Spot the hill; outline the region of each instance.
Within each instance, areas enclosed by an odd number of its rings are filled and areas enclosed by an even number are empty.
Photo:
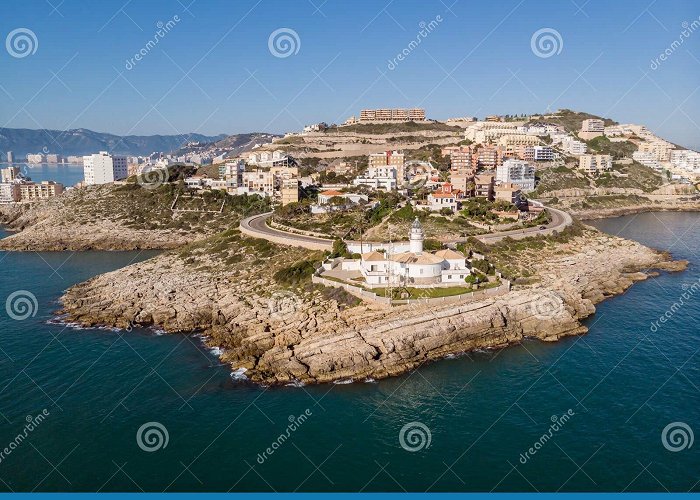
[[[106,133],[97,132],[86,129],[73,129],[64,131],[44,129],[35,130],[30,129],[0,128],[0,152],[13,151],[15,157],[19,159],[30,153],[46,152],[59,154],[64,156],[73,155],[83,155],[101,151],[110,151],[116,154],[137,155],[146,155],[156,151],[168,152],[176,150],[188,142],[195,141],[210,143],[234,137],[223,134],[215,136],[209,136],[193,133],[189,134],[141,136],[135,135],[122,136]]]

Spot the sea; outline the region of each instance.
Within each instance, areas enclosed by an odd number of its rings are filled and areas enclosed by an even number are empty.
[[[62,293],[72,285],[152,256],[146,252],[112,252],[0,253],[0,491],[116,492],[298,491],[331,492],[384,491],[403,492],[700,491],[700,443],[693,443],[700,430],[700,256],[699,213],[648,213],[593,222],[600,230],[630,238],[690,261],[687,272],[662,273],[597,306],[597,312],[587,320],[588,334],[551,343],[529,340],[506,349],[471,352],[421,366],[411,373],[383,380],[321,385],[268,387],[253,384],[218,361],[217,352],[206,348],[198,334],[174,335],[148,329],[119,330],[83,329],[62,323],[56,313]]]
[[[78,164],[48,164],[12,163],[13,166],[19,167],[21,173],[35,182],[48,181],[53,181],[62,183],[66,187],[70,187],[84,180],[83,166]],[[8,167],[9,163],[0,163],[0,168]]]

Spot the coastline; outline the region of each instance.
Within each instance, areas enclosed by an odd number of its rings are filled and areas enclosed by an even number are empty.
[[[532,253],[534,276],[505,295],[469,302],[432,306],[409,305],[383,309],[368,303],[352,306],[334,289],[303,283],[293,286],[279,285],[267,259],[292,263],[318,258],[318,252],[247,238],[236,229],[224,232],[229,235],[186,245],[173,243],[171,250],[145,261],[89,279],[68,289],[61,299],[66,321],[87,327],[121,328],[153,327],[168,333],[196,333],[210,349],[219,349],[221,361],[230,365],[232,372],[259,384],[320,383],[383,378],[405,373],[425,363],[477,349],[502,348],[530,337],[549,342],[588,331],[581,321],[595,313],[595,305],[628,289],[631,285],[652,275],[652,270],[675,272],[685,269],[687,261],[674,261],[671,255],[585,226],[582,236]],[[37,232],[35,223],[19,251],[47,247],[42,232]],[[213,255],[211,245],[244,250],[225,262]],[[104,239],[105,250],[122,250],[123,237]],[[154,241],[154,231],[145,231],[139,241]],[[0,248],[19,235],[21,231],[0,241]],[[630,207],[621,210],[649,209],[653,207]],[[117,232],[116,226],[105,234]],[[79,232],[89,226],[80,225]]]
[[[581,321],[594,313],[596,304],[609,297],[621,294],[635,282],[646,279],[656,271],[681,271],[688,262],[671,260],[669,254],[590,229],[582,236],[557,248],[557,257],[548,254],[538,265],[539,280],[535,285],[520,286],[504,296],[442,306],[401,306],[386,310],[367,304],[346,308],[333,298],[325,298],[316,291],[303,292],[280,289],[257,267],[242,277],[234,271],[191,271],[171,253],[94,278],[69,289],[61,300],[70,320],[82,325],[127,328],[131,325],[156,326],[167,332],[195,332],[201,334],[209,347],[222,349],[220,359],[231,366],[232,372],[245,375],[253,382],[268,385],[296,383],[320,383],[383,378],[405,373],[425,363],[476,349],[502,348],[532,337],[547,342],[587,332]]]

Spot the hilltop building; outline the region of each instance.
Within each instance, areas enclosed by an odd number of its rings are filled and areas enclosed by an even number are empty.
[[[393,109],[367,109],[361,110],[359,121],[362,122],[396,122],[419,121],[425,121],[425,110],[421,108],[416,108],[406,109],[397,108]]]

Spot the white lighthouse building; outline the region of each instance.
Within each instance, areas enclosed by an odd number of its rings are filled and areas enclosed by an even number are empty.
[[[359,270],[367,285],[371,286],[392,285],[415,286],[452,286],[456,283],[463,283],[465,278],[470,274],[470,270],[467,266],[465,257],[462,253],[449,249],[440,250],[436,252],[423,252],[424,232],[417,217],[412,224],[409,234],[409,251],[391,254],[378,251],[374,251],[362,254],[359,263]],[[344,268],[350,269],[352,265],[348,262],[343,264]]]
[[[421,254],[423,251],[424,233],[421,225],[417,217],[412,224],[409,237],[410,247],[410,252],[416,254]]]

